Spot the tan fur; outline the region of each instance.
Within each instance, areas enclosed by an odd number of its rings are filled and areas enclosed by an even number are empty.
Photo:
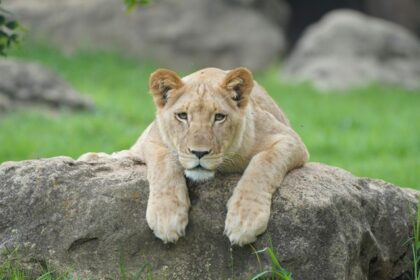
[[[185,174],[196,180],[207,179],[217,172],[223,173],[244,172],[227,204],[228,210],[225,225],[225,233],[233,244],[243,245],[255,241],[256,236],[266,231],[269,218],[272,195],[280,184],[288,171],[304,164],[308,157],[307,149],[299,137],[293,130],[284,114],[263,88],[254,81],[249,70],[240,67],[228,72],[213,68],[207,68],[180,79],[175,72],[164,69],[157,70],[150,76],[150,88],[157,110],[156,119],[129,150],[115,153],[111,157],[138,157],[147,164],[147,176],[150,186],[150,192],[146,216],[148,224],[157,236],[165,242],[174,242],[184,235],[188,220],[188,213],[190,205],[186,183]],[[89,153],[82,156],[79,160],[88,160],[106,156],[102,154]],[[206,151],[210,152],[200,159],[190,151]],[[227,116],[225,120],[215,121],[216,114],[223,114]],[[187,113],[187,119],[181,119],[186,116],[177,114],[183,112]],[[200,163],[201,169],[194,168]]]

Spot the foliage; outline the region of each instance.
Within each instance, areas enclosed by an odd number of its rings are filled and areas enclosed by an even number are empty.
[[[152,1],[148,0],[124,0],[126,6],[129,11],[133,10],[136,6],[143,6],[148,4]]]
[[[19,36],[18,31],[23,29],[15,18],[15,16],[9,11],[1,7],[1,0],[0,1],[0,56],[6,56],[6,51],[19,42]],[[133,10],[136,6],[143,6],[149,4],[151,0],[124,0],[128,10],[129,11]]]
[[[122,258],[120,259],[119,268],[119,279],[124,280],[152,280],[154,279],[152,271],[152,266],[147,262],[144,263],[137,272],[133,273],[127,272],[126,269],[125,264]]]
[[[271,269],[269,270],[265,270],[255,275],[251,280],[293,280],[292,275],[292,274],[282,267],[274,250],[272,245],[270,245],[270,246],[263,249],[255,252],[257,257],[258,262],[261,264],[260,260],[258,255],[264,253],[268,256],[271,264]]]
[[[78,280],[84,279],[74,273],[64,272],[58,272],[52,269],[45,261],[33,260],[28,261],[31,264],[29,267],[27,262],[18,248],[12,249],[6,249],[2,254],[0,258],[2,261],[0,264],[0,280],[7,280],[11,279],[16,280],[25,280],[29,279],[42,280]],[[261,261],[259,255],[264,254],[269,257],[271,264],[271,269],[269,270],[263,271],[255,275],[251,280],[293,280],[291,274],[281,266],[275,253],[272,244],[270,246],[261,250],[257,251],[253,248],[257,257],[257,260],[261,268]],[[135,272],[127,272],[123,259],[121,257],[119,265],[119,272],[118,279],[125,280],[142,280],[167,279],[168,277],[161,275],[156,278],[153,276],[152,267],[147,261]]]
[[[45,261],[33,260],[25,260],[19,248],[11,249],[7,248],[1,252],[0,275],[0,280],[27,280],[31,279],[40,280],[80,280],[85,279],[72,273],[66,272],[58,272],[51,268]],[[130,273],[126,271],[124,264],[120,262],[118,279],[125,280],[153,280],[152,269],[151,265],[145,262],[136,273]]]
[[[7,280],[11,279],[16,280],[25,280],[29,279],[44,280],[77,280],[70,276],[65,273],[58,273],[50,268],[44,261],[34,260],[24,260],[18,248],[10,249],[6,247],[1,253],[0,274],[0,280]]]
[[[0,56],[5,56],[6,54],[6,50],[10,48],[12,45],[17,43],[19,38],[18,34],[19,24],[17,20],[13,19],[15,17],[10,12],[6,10],[1,7],[1,0],[0,1]]]

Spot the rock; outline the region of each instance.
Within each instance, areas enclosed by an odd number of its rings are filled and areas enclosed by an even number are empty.
[[[297,40],[301,37],[304,30],[310,25],[315,23],[321,19],[325,14],[333,10],[342,9],[350,9],[360,11],[362,11],[365,5],[364,0],[345,0],[339,1],[323,0],[319,0],[310,4],[305,0],[294,0],[289,2],[292,16],[288,26],[287,32],[287,36],[292,47],[293,48]]]
[[[63,107],[73,109],[92,109],[93,103],[87,98],[82,96],[56,74],[45,67],[33,62],[29,62],[11,59],[0,59],[0,71],[1,75],[0,84],[0,111],[9,110],[17,106],[27,106],[46,105],[53,108]]]
[[[29,30],[28,34],[38,40],[47,40],[67,51],[71,52],[81,48],[99,48],[118,51],[157,62],[166,67],[188,70],[212,66],[227,69],[242,65],[257,70],[272,64],[273,60],[281,54],[285,47],[283,30],[261,12],[265,6],[261,10],[253,9],[251,3],[242,4],[231,0],[220,1],[206,0],[170,0],[154,1],[149,5],[140,8],[130,14],[126,14],[123,1],[105,0],[78,1],[68,0],[62,1],[10,0],[3,4],[11,11],[15,12]]]
[[[384,19],[398,24],[403,26],[415,34],[420,35],[420,1],[416,0],[344,0],[340,1],[320,0],[310,3],[305,0],[294,0],[288,2],[291,15],[287,30],[287,36],[290,44],[294,45],[297,39],[302,35],[302,31],[309,25],[319,21],[322,16],[331,11],[339,9],[350,9],[359,11],[368,15]],[[251,0],[241,0],[244,1],[253,1]]]
[[[238,6],[244,6],[252,9],[258,12],[263,14],[265,18],[266,18],[280,27],[280,30],[284,30],[288,26],[290,18],[290,8],[289,4],[285,1],[281,0],[267,0],[263,1],[255,0],[224,0],[226,3],[231,4],[231,10]]]
[[[78,273],[85,276],[117,278],[120,259],[128,271],[138,271],[147,261],[156,275],[163,275],[170,279],[245,279],[268,267],[268,260],[263,258],[261,268],[250,246],[230,248],[229,240],[223,234],[226,211],[225,205],[240,175],[220,176],[207,183],[189,186],[191,202],[190,219],[186,235],[175,244],[166,245],[156,238],[148,227],[145,218],[148,189],[144,165],[127,159],[92,162],[77,162],[67,157],[4,163],[0,166],[0,247],[14,248],[20,245],[32,259],[44,260],[58,267],[70,267]],[[310,162],[302,168],[290,172],[273,198],[272,213],[267,233],[263,234],[253,246],[258,249],[266,247],[271,241],[281,263],[298,279],[397,279],[411,270],[409,237],[412,231],[411,225],[415,216],[418,191],[402,189],[380,180],[356,177],[341,169]]]
[[[4,111],[10,108],[11,107],[11,103],[9,99],[5,96],[0,94],[0,112]]]
[[[317,23],[309,27],[297,44],[295,49],[285,63],[283,71],[283,79],[291,81],[311,81],[316,88],[323,90],[340,90],[355,87],[362,87],[374,82],[384,85],[398,86],[415,91],[420,92],[420,41],[408,31],[395,24],[364,15],[358,12],[349,10],[340,10],[329,13]]]

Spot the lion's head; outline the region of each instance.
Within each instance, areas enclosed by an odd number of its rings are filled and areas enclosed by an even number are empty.
[[[246,109],[253,86],[253,78],[251,72],[245,68],[237,68],[228,72],[213,68],[207,68],[194,73],[181,79],[175,72],[165,69],[160,69],[151,74],[149,86],[157,109],[157,120],[161,135],[166,145],[175,153],[184,169],[186,176],[194,180],[202,181],[213,177],[216,171],[224,162],[229,154],[233,153],[240,146],[245,126],[245,119]]]

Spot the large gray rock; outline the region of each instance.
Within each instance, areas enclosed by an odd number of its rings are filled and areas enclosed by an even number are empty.
[[[87,109],[92,108],[93,104],[87,97],[81,95],[77,92],[67,83],[56,74],[47,68],[36,63],[11,59],[0,59],[0,111],[10,110],[18,106],[35,106],[44,105],[54,108]]]
[[[89,47],[116,50],[157,62],[163,66],[188,70],[212,66],[227,69],[243,65],[255,70],[268,66],[281,54],[285,47],[283,30],[279,25],[263,15],[263,6],[260,10],[252,8],[252,3],[243,3],[231,0],[222,1],[204,0],[169,0],[155,1],[127,15],[122,0],[96,0],[84,1],[78,0],[46,1],[28,0],[7,0],[4,6],[16,13],[29,30],[28,35],[37,39],[46,40],[68,51],[73,51],[80,48]],[[277,11],[285,5],[272,5],[271,11]],[[283,17],[287,17],[287,12],[283,12]],[[270,0],[270,4],[276,0]]]
[[[284,64],[283,73],[283,79],[291,81],[311,81],[316,88],[323,90],[348,89],[354,87],[362,87],[374,82],[385,85],[400,86],[420,93],[420,41],[412,34],[401,26],[379,19],[373,18],[351,10],[338,10],[328,14],[317,23],[307,29],[290,56]]]
[[[289,3],[283,0],[267,0],[263,1],[257,0],[222,0],[229,4],[230,4],[232,9],[239,6],[243,6],[251,9],[263,14],[265,18],[266,18],[280,27],[280,30],[284,30],[288,25],[291,17],[290,12],[291,14]]]
[[[198,185],[189,185],[192,206],[186,236],[175,244],[165,245],[153,235],[146,222],[145,215],[148,191],[144,165],[130,160],[109,160],[97,162],[78,162],[66,157],[18,162],[7,162],[0,165],[0,247],[15,248],[18,244],[32,259],[45,260],[59,267],[70,267],[83,276],[107,277],[116,278],[119,264],[122,258],[128,271],[136,271],[146,262],[150,263],[155,274],[166,275],[170,279],[245,279],[261,270],[251,246],[231,248],[228,240],[223,234],[226,211],[225,205],[240,175],[219,176],[212,181]],[[253,246],[259,250],[271,242],[278,253],[280,262],[299,280],[328,279],[398,279],[411,270],[409,239],[415,214],[418,193],[412,190],[402,189],[380,180],[356,177],[341,169],[311,162],[300,169],[290,172],[273,198],[272,213],[267,233],[263,234]],[[268,264],[267,260],[263,259],[263,270]]]

